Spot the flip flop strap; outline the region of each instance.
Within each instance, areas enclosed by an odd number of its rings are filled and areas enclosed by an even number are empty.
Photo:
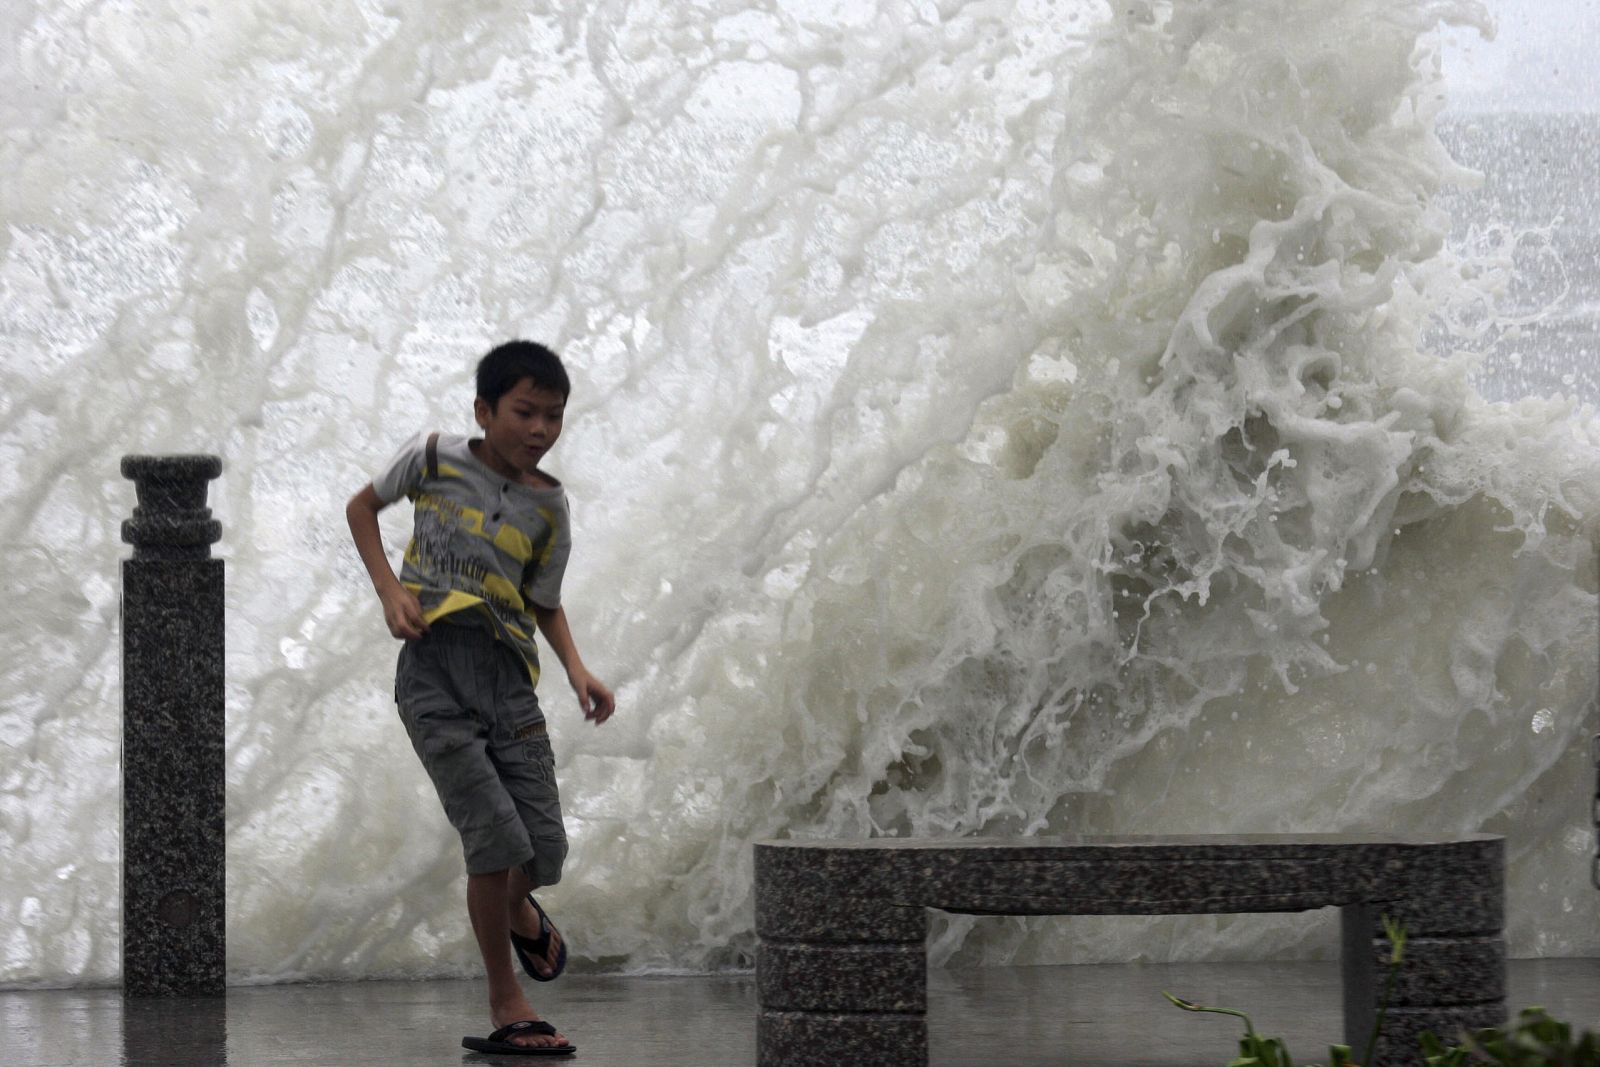
[[[509,1024],[492,1033],[488,1038],[489,1042],[502,1043],[506,1042],[509,1037],[528,1033],[549,1036],[554,1036],[556,1031],[553,1025],[544,1020],[524,1020]]]
[[[530,892],[527,898],[529,903],[535,911],[539,918],[540,927],[538,936],[533,939],[533,953],[541,958],[546,957],[554,927],[544,910]]]
[[[540,935],[536,938],[529,938],[514,931],[509,931],[512,943],[522,950],[542,960],[547,956],[550,942],[550,928],[542,926]]]

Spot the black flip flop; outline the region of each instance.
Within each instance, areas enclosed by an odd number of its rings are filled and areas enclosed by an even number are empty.
[[[525,1046],[512,1043],[510,1037],[528,1034],[553,1036],[557,1033],[554,1026],[544,1020],[525,1020],[512,1023],[493,1032],[487,1038],[463,1037],[461,1046],[473,1051],[503,1055],[567,1055],[576,1051],[576,1046],[571,1044],[560,1046]]]
[[[530,892],[527,899],[540,918],[540,932],[538,938],[529,938],[510,930],[510,938],[518,959],[526,973],[535,980],[544,982],[553,980],[561,975],[567,963],[567,946],[564,938],[560,946],[557,958],[548,975],[542,975],[535,969],[534,960],[545,961],[548,951],[551,935],[556,932],[553,924]]]

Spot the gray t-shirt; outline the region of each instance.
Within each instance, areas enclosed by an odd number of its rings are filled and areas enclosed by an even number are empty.
[[[571,545],[569,514],[563,487],[535,488],[497,474],[471,454],[468,436],[441,433],[437,442],[437,477],[425,474],[427,431],[409,440],[372,479],[375,492],[387,504],[407,496],[414,505],[414,534],[406,550],[399,580],[418,597],[428,624],[448,616],[452,622],[486,625],[521,654],[535,683],[540,673],[531,605],[552,609],[560,606],[560,587]]]

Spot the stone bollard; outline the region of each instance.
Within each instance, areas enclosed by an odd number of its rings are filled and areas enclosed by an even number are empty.
[[[122,527],[122,539],[133,546],[133,558],[123,561],[122,929],[124,994],[130,996],[205,996],[225,993],[224,562],[210,556],[210,545],[220,539],[221,527],[206,505],[207,482],[221,475],[221,459],[208,455],[124,456],[120,471],[136,483],[138,506]]]

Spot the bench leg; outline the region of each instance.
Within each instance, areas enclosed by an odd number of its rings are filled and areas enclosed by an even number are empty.
[[[760,1067],[856,1064],[873,1067],[924,1067],[927,1062],[926,997],[927,910],[920,906],[895,904],[905,886],[924,873],[912,853],[904,857],[878,855],[866,849],[810,850],[755,847],[757,959],[757,1060]]]
[[[1392,1067],[1421,1063],[1420,1035],[1432,1031],[1448,1045],[1458,1043],[1463,1031],[1504,1025],[1506,1018],[1505,948],[1503,937],[1503,868],[1497,841],[1495,849],[1442,858],[1435,852],[1411,880],[1412,896],[1385,904],[1341,908],[1345,1040],[1359,1060],[1368,1042],[1385,992],[1391,947],[1383,935],[1380,916],[1387,913],[1403,925],[1407,934],[1402,965],[1397,975],[1373,1062],[1362,1067]]]
[[[757,968],[758,1017],[757,1038],[759,1067],[804,1067],[856,1063],[887,1067],[923,1067],[927,1062],[926,994],[926,956],[924,943],[812,943],[762,940],[758,947]]]

